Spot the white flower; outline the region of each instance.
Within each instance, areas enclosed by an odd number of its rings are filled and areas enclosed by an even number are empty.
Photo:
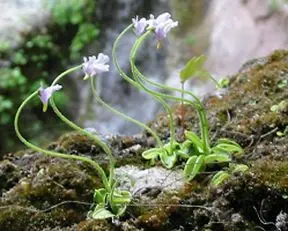
[[[171,19],[171,15],[167,12],[160,15],[155,19],[154,15],[151,14],[149,20],[147,20],[148,28],[149,29],[154,29],[155,31],[156,37],[158,41],[163,40],[167,35],[171,29],[178,26],[178,22]]]
[[[153,14],[150,14],[150,18],[151,19],[147,20],[147,24],[149,25],[149,29],[155,29],[158,24],[159,26],[159,24],[167,22],[167,20],[171,20],[171,15],[167,12],[160,14],[155,20],[155,18]]]
[[[99,53],[97,59],[96,56],[91,56],[87,58],[88,57],[84,57],[83,70],[85,74],[84,80],[88,79],[90,77],[94,77],[98,74],[109,71],[109,66],[110,65],[106,64],[110,60],[108,56],[103,54],[104,53]]]
[[[144,32],[147,25],[147,20],[145,18],[141,18],[140,21],[137,15],[135,18],[132,18],[132,21],[136,30],[136,34],[139,36],[140,35]]]
[[[43,104],[43,112],[45,112],[46,111],[48,106],[48,102],[49,98],[53,95],[54,92],[59,90],[62,89],[62,86],[57,84],[57,85],[52,86],[45,88],[41,87],[39,90],[40,99]]]

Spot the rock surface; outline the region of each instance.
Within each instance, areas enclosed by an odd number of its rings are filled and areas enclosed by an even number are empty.
[[[247,60],[267,55],[276,49],[288,49],[288,4],[281,0],[275,2],[279,2],[278,8],[274,9],[270,6],[268,0],[215,0],[207,1],[197,0],[193,1],[177,0],[169,0],[174,17],[179,21],[180,28],[174,33],[174,37],[169,43],[169,53],[167,62],[170,75],[167,80],[167,84],[180,87],[179,78],[179,71],[192,56],[197,55],[205,54],[208,59],[206,64],[208,71],[218,79],[236,72]],[[207,84],[200,83],[195,79],[186,84],[194,92],[201,96],[212,91],[215,87],[214,83],[207,82]]]
[[[230,179],[217,187],[213,187],[208,183],[211,176],[209,172],[199,176],[192,182],[181,187],[180,182],[173,183],[184,166],[181,162],[170,172],[159,167],[151,167],[141,158],[141,153],[155,144],[147,133],[127,137],[113,136],[107,139],[116,157],[120,187],[127,187],[127,177],[122,178],[123,174],[136,181],[131,189],[134,193],[133,202],[129,205],[125,215],[118,220],[93,220],[85,218],[91,205],[94,189],[102,185],[93,168],[82,163],[47,157],[42,154],[27,150],[6,155],[0,163],[0,230],[19,231],[57,230],[61,231],[120,230],[126,231],[201,230],[237,231],[250,230],[287,230],[288,198],[288,181],[287,177],[288,165],[288,131],[287,104],[283,103],[277,110],[271,110],[272,106],[288,100],[288,51],[276,51],[270,56],[247,63],[243,70],[232,77],[226,94],[220,99],[215,96],[208,96],[204,102],[207,110],[212,142],[221,137],[231,138],[241,144],[245,151],[245,157],[233,161],[248,164],[249,170],[245,173],[233,174]],[[107,156],[94,143],[82,134],[65,134],[47,148],[64,153],[70,153],[88,156],[96,160],[106,169]],[[167,140],[169,134],[167,114],[162,113],[149,125],[160,134],[163,141]],[[185,128],[199,133],[196,111],[187,106]],[[183,129],[181,124],[179,110],[175,106],[176,133],[179,141],[183,140]],[[159,178],[159,172],[165,173],[166,184],[159,184]],[[151,179],[145,184],[147,171]]]

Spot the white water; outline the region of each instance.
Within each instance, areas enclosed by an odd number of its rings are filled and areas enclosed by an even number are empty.
[[[110,105],[132,117],[145,123],[154,118],[161,108],[152,97],[143,92],[140,92],[123,80],[117,72],[112,62],[111,58],[109,73],[103,74],[99,82],[101,93],[101,98]],[[165,3],[161,3],[157,1],[153,1],[149,4],[145,1],[119,0],[113,6],[109,3],[101,2],[96,5],[100,5],[100,9],[106,9],[106,11],[99,10],[98,15],[101,20],[110,19],[110,21],[107,20],[107,26],[101,38],[103,50],[97,50],[97,52],[103,52],[111,57],[112,44],[117,36],[125,27],[131,23],[131,18],[135,16],[135,11],[141,16],[149,17],[149,13],[159,14],[165,9]],[[84,127],[93,127],[99,132],[105,134],[113,133],[114,134],[133,134],[142,130],[138,126],[114,114],[101,106],[92,99],[90,90],[88,84],[82,91],[82,99],[83,101],[81,111],[83,118]],[[137,62],[146,75],[152,78],[163,81],[166,75],[165,56],[165,50],[157,51],[154,40],[149,41],[151,42],[146,43],[139,53]],[[121,67],[128,73],[129,71],[129,65],[128,58],[131,48],[136,37],[132,32],[122,39],[118,51],[118,60]],[[147,11],[147,14],[140,11]],[[161,8],[162,11],[157,10]]]

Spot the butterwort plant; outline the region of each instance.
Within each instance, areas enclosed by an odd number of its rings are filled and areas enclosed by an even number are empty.
[[[173,123],[170,123],[170,146],[166,143],[164,152],[158,148],[154,148],[146,151],[142,154],[145,159],[154,159],[160,156],[160,159],[165,166],[171,168],[175,164],[178,157],[187,159],[184,171],[184,175],[187,181],[193,180],[195,176],[204,171],[207,166],[216,163],[228,163],[230,171],[246,170],[248,168],[234,166],[236,164],[231,164],[232,160],[232,155],[243,155],[243,150],[240,145],[233,141],[226,138],[220,138],[212,147],[209,138],[209,131],[208,122],[204,106],[198,97],[192,93],[184,90],[184,83],[189,79],[196,76],[209,77],[219,86],[217,82],[204,67],[205,60],[205,56],[193,57],[180,72],[181,89],[177,89],[157,83],[147,79],[139,70],[135,64],[136,55],[138,50],[150,34],[156,34],[157,48],[159,48],[167,34],[170,30],[178,25],[178,22],[172,20],[170,13],[164,13],[156,18],[151,14],[149,21],[142,17],[140,25],[135,18],[132,22],[138,36],[131,50],[130,57],[130,63],[134,79],[137,81],[144,91],[159,99],[159,97],[163,99],[173,99],[181,102],[183,107],[184,102],[188,102],[197,110],[199,117],[201,132],[201,137],[191,131],[185,131],[185,140],[182,144],[178,144],[175,140]],[[181,92],[181,98],[173,97],[147,88],[146,83],[162,89]],[[227,178],[229,174],[227,171],[219,171],[212,179],[212,184],[217,185]],[[194,100],[194,102],[184,99],[184,93],[188,93]],[[171,110],[169,110],[170,122],[172,117]],[[146,21],[146,30],[143,26]]]
[[[52,157],[81,161],[89,164],[93,166],[101,179],[104,187],[95,189],[94,198],[94,208],[88,213],[88,217],[95,219],[103,219],[121,215],[125,212],[127,205],[131,200],[131,194],[127,191],[117,189],[117,183],[114,176],[115,160],[112,154],[112,152],[108,145],[97,136],[83,129],[71,121],[62,114],[56,105],[53,99],[53,94],[62,89],[62,86],[58,83],[61,79],[74,71],[82,68],[85,74],[84,79],[94,78],[98,75],[109,70],[109,65],[106,63],[109,62],[109,57],[101,53],[96,56],[92,56],[84,59],[84,61],[81,65],[68,69],[55,78],[51,86],[45,88],[42,86],[25,99],[16,112],[14,123],[15,130],[18,137],[26,146],[36,151]],[[44,149],[33,144],[23,137],[19,128],[19,119],[24,107],[35,97],[39,96],[39,97],[43,105],[43,112],[46,112],[49,103],[56,114],[61,120],[77,131],[85,135],[86,135],[102,148],[109,158],[109,174],[107,175],[102,167],[95,161],[87,157],[70,154],[61,153],[54,151]]]
[[[141,90],[149,94],[162,104],[169,116],[170,137],[169,140],[162,141],[157,133],[149,127],[141,122],[117,110],[102,100],[95,87],[95,80],[102,73],[109,71],[109,64],[110,60],[107,55],[100,53],[96,56],[84,57],[84,62],[63,72],[55,78],[51,85],[46,88],[42,86],[25,99],[18,109],[15,116],[14,125],[16,133],[20,140],[28,147],[36,151],[52,157],[81,161],[89,164],[94,167],[103,183],[103,187],[95,189],[94,198],[94,207],[88,214],[89,217],[95,219],[104,219],[122,215],[125,211],[127,206],[132,199],[130,192],[118,189],[114,174],[115,166],[115,159],[109,145],[96,135],[91,133],[74,123],[61,113],[54,100],[52,95],[63,88],[60,82],[63,78],[76,71],[82,70],[84,73],[84,80],[90,80],[91,88],[94,96],[99,103],[112,112],[140,126],[153,136],[156,142],[156,147],[143,152],[142,156],[153,163],[159,158],[166,168],[172,168],[180,157],[187,161],[184,170],[184,175],[187,180],[192,180],[196,175],[205,170],[206,166],[215,162],[219,163],[228,162],[231,168],[219,172],[211,179],[216,185],[220,183],[232,173],[238,171],[246,169],[244,165],[239,165],[231,164],[232,158],[232,154],[244,152],[238,143],[228,139],[220,139],[211,147],[209,136],[209,131],[208,122],[205,109],[199,98],[190,91],[186,91],[183,86],[181,89],[172,87],[152,81],[143,74],[138,68],[135,63],[137,53],[143,43],[150,35],[154,35],[157,49],[161,48],[170,30],[178,26],[178,22],[171,19],[170,13],[163,13],[157,17],[150,15],[149,19],[136,17],[132,19],[132,24],[125,28],[116,39],[113,45],[112,53],[113,61],[121,77],[139,90]],[[85,135],[95,142],[107,155],[109,160],[109,173],[107,174],[101,166],[95,161],[85,156],[61,153],[54,151],[44,149],[33,144],[23,137],[19,128],[19,122],[20,116],[24,108],[31,100],[38,95],[43,105],[43,112],[47,111],[49,104],[59,119],[80,133]],[[172,109],[165,100],[173,100],[183,103],[187,103],[192,105],[198,113],[199,117],[201,134],[200,136],[191,131],[186,131],[185,136],[186,140],[182,143],[178,143],[175,138],[175,127]],[[117,54],[117,48],[121,39],[130,31],[134,31],[137,37],[131,49],[129,59],[132,76],[125,73],[118,63]],[[189,61],[180,74],[180,80],[183,85],[185,81],[197,74],[207,74],[203,67],[204,59],[200,57]],[[166,90],[180,92],[183,97],[177,97],[158,90]],[[193,98],[193,100],[189,100],[184,97],[184,94]]]

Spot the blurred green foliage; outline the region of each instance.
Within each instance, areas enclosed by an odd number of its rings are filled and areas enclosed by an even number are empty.
[[[25,35],[25,42],[16,49],[11,49],[8,41],[0,41],[0,59],[5,61],[0,70],[0,133],[6,133],[1,135],[0,148],[0,153],[12,150],[15,144],[13,141],[15,137],[13,132],[5,132],[11,130],[15,112],[21,101],[30,93],[40,87],[40,83],[49,84],[55,76],[54,74],[65,70],[68,64],[81,58],[81,53],[85,47],[95,39],[100,32],[93,23],[96,4],[96,0],[57,0],[57,3],[53,1],[45,2],[51,11],[52,18],[47,28],[41,28],[41,30]],[[56,100],[62,107],[67,105],[68,98],[63,91],[56,94]],[[34,105],[31,105],[30,113],[34,113],[36,118],[40,117],[41,109],[40,101],[35,101]],[[36,134],[48,123],[44,120],[35,128],[29,130],[29,136]]]
[[[70,57],[72,60],[80,57],[80,51],[84,48],[86,44],[91,42],[99,33],[99,31],[93,24],[89,23],[82,23],[84,24],[80,25],[79,29],[72,42],[70,48]]]
[[[288,4],[288,0],[268,0],[269,6],[269,7],[272,12],[280,10],[283,6],[284,7],[285,4]]]

